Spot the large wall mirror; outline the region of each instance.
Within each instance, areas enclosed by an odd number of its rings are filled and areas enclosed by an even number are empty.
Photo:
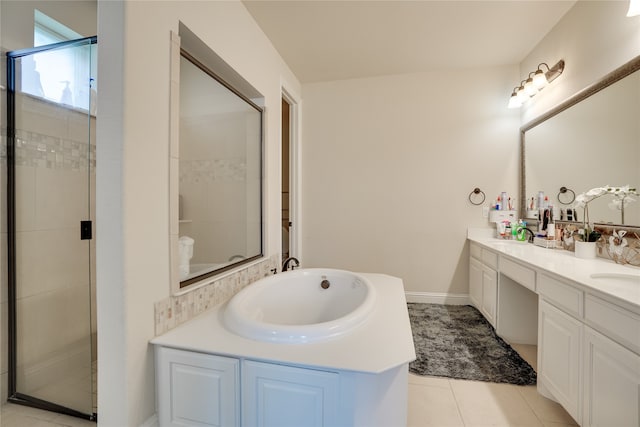
[[[640,56],[606,76],[600,81],[580,92],[540,117],[521,127],[521,181],[520,214],[525,217],[531,197],[537,198],[538,191],[543,191],[556,208],[569,208],[572,196],[596,187],[629,185],[640,189]],[[612,196],[604,196],[589,203],[590,221],[622,225],[622,211],[612,204]],[[623,224],[640,226],[640,199],[625,207]],[[559,192],[562,187],[569,189],[566,193]]]
[[[185,49],[180,51],[179,150],[179,191],[178,204],[179,234],[178,245],[180,288],[261,257],[263,252],[262,233],[262,144],[263,109]]]

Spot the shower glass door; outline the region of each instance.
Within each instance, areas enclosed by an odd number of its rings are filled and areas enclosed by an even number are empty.
[[[46,409],[95,419],[96,334],[95,309],[95,242],[93,235],[95,196],[95,156],[96,38],[73,41],[8,53],[9,113],[8,171],[9,175],[10,303],[10,400]]]

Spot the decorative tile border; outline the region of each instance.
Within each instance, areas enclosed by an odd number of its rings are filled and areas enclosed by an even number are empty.
[[[233,273],[187,291],[181,294],[169,297],[155,303],[155,336],[160,335],[197,316],[205,311],[226,301],[246,286],[264,277],[271,275],[274,268],[279,269],[280,254],[276,254],[258,263],[251,265]]]
[[[246,181],[246,162],[244,158],[231,158],[229,159],[197,160],[180,160],[179,165],[179,175],[180,183],[211,183],[215,181]]]
[[[85,171],[89,166],[93,171],[96,166],[96,147],[95,143],[88,144],[86,141],[77,141],[18,129],[16,130],[15,149],[15,164],[18,166],[25,166],[76,171]]]
[[[612,260],[620,264],[626,264],[636,266],[640,266],[640,227],[635,226],[595,223],[593,229],[601,234],[601,238],[597,241],[597,256],[603,258]],[[566,237],[576,232],[581,224],[573,222],[557,221],[563,230],[564,237],[563,244],[564,249],[571,251],[575,251],[573,240]]]

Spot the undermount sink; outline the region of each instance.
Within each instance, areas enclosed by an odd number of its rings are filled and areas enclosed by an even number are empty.
[[[589,276],[594,279],[620,280],[621,281],[632,283],[640,285],[640,274],[622,273],[594,273]]]
[[[303,343],[319,341],[335,337],[351,330],[365,322],[373,310],[376,295],[374,287],[366,278],[351,272],[332,269],[302,269],[274,275],[260,280],[248,286],[232,297],[224,313],[224,323],[233,332],[244,337],[257,340],[284,343]]]

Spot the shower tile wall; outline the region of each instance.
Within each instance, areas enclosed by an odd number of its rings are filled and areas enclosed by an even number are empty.
[[[229,113],[216,116],[210,115],[188,119],[182,118],[180,139],[179,166],[179,185],[183,214],[179,228],[179,235],[195,238],[192,263],[227,263],[231,254],[258,254],[255,236],[260,235],[260,224],[248,220],[247,213],[259,212],[260,195],[259,175],[251,172],[260,170],[260,151],[254,148],[252,135],[259,135],[259,124],[247,119],[247,113]],[[247,145],[240,144],[238,135],[243,135]]]
[[[91,136],[87,132],[87,117],[84,113],[25,96],[21,112],[21,123],[28,123],[29,131],[18,129],[16,133],[16,165],[17,267],[17,273],[20,280],[17,289],[18,335],[21,339],[17,351],[21,354],[18,376],[23,391],[35,390],[62,376],[69,375],[65,371],[80,363],[91,363],[87,348],[87,321],[92,316],[92,333],[95,334],[95,297],[89,303],[87,290],[91,279],[91,295],[95,296],[95,256],[90,257],[86,242],[79,239],[79,219],[95,220],[94,209],[88,219],[89,204],[95,206],[95,191],[91,190],[91,200],[87,199],[89,187],[95,188],[95,145],[88,146],[87,139],[95,140],[95,118],[91,117]],[[95,239],[90,242],[91,253],[95,255]],[[2,369],[4,388],[7,369],[3,364]],[[60,307],[82,307],[78,310],[66,310]],[[3,301],[3,315],[7,311]]]

